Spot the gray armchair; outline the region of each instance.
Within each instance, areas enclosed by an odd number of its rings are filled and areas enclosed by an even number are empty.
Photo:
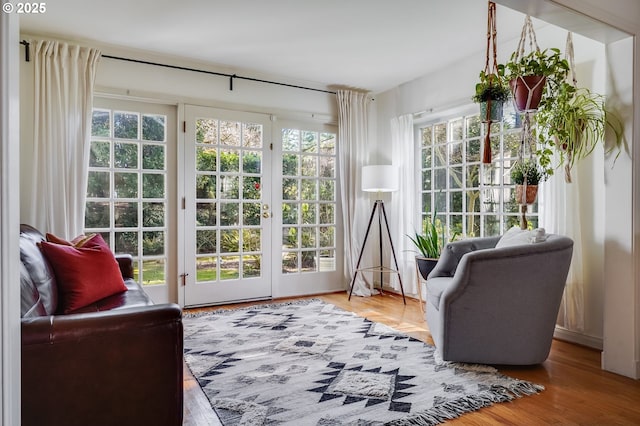
[[[550,234],[544,242],[522,244],[495,248],[501,237],[473,238],[447,244],[436,266],[427,278],[426,316],[428,325],[438,352],[444,361],[491,364],[528,365],[542,363],[548,356],[558,313],[572,255],[573,241],[566,237]]]

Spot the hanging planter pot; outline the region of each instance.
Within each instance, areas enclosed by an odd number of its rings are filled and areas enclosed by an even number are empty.
[[[516,185],[516,191],[515,198],[518,204],[533,204],[536,200],[538,189],[538,185],[526,185],[526,190],[524,185]]]
[[[479,104],[480,111],[480,115],[482,122],[501,122],[503,117],[503,101],[498,101],[493,100],[491,101],[486,101]]]
[[[546,76],[530,75],[528,76],[519,76],[509,81],[509,84],[516,108],[521,112],[536,110],[540,104],[545,86],[546,80]]]

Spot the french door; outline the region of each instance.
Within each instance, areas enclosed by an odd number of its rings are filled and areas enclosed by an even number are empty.
[[[272,266],[271,239],[272,228],[271,183],[271,121],[268,115],[185,105],[184,181],[184,246],[185,270],[182,280],[184,287],[184,302],[186,306],[214,304],[233,301],[267,298],[272,294]]]

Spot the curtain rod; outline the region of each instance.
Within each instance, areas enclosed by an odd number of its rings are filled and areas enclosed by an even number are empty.
[[[337,92],[325,90],[290,84],[266,80],[232,74],[204,70],[167,64],[153,62],[107,55],[101,55],[105,58],[143,64],[163,67],[168,68],[214,75],[229,78],[229,90],[233,92],[233,85],[234,79],[244,80],[282,86],[331,94],[335,94]]]

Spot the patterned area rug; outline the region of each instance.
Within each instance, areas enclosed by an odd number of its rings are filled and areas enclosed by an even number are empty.
[[[508,401],[543,390],[542,386],[503,376],[491,367],[436,362],[433,347],[378,323],[373,322],[319,300],[311,300],[287,304],[258,306],[237,310],[224,310],[196,315],[186,314],[184,320],[186,362],[224,425],[434,425],[495,403]]]

